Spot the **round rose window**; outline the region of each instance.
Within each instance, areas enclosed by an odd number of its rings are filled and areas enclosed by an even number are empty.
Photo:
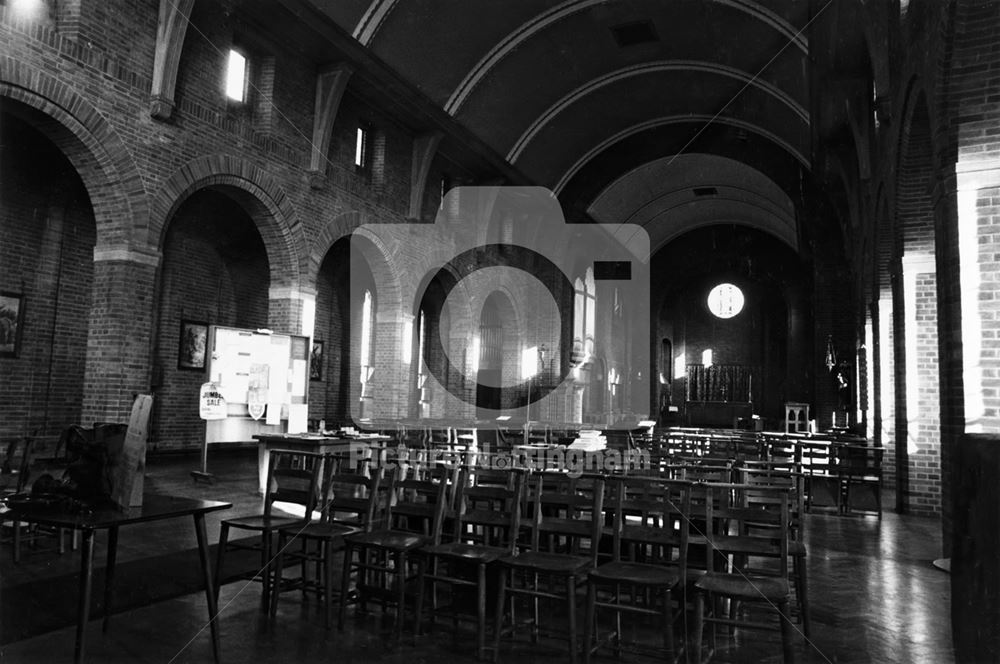
[[[714,287],[710,292],[708,296],[707,303],[710,311],[716,316],[723,319],[732,318],[742,311],[745,301],[743,293],[737,286],[729,283],[723,283]]]

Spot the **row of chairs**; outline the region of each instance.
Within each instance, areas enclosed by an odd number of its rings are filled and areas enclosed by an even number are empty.
[[[331,624],[333,552],[343,548],[339,622],[342,626],[352,579],[360,606],[371,597],[396,606],[396,638],[402,636],[409,586],[414,584],[414,630],[421,633],[426,588],[430,592],[431,618],[446,610],[457,616],[457,607],[474,589],[478,656],[484,657],[491,648],[496,662],[501,639],[520,625],[516,615],[528,606],[533,641],[541,635],[540,600],[564,601],[570,661],[578,660],[577,600],[582,586],[587,588],[582,650],[585,661],[606,640],[618,651],[622,645],[622,613],[638,613],[662,618],[663,649],[671,656],[677,653],[675,629],[694,610],[693,630],[684,630],[686,647],[695,661],[700,661],[702,624],[731,623],[742,617],[738,611],[724,612],[718,598],[778,608],[786,662],[791,659],[788,571],[793,491],[788,487],[763,483],[706,482],[637,475],[570,477],[567,473],[483,470],[477,463],[421,466],[400,455],[387,479],[380,468],[344,467],[347,459],[306,453],[272,452],[264,513],[222,522],[216,583],[221,583],[229,529],[247,528],[261,532],[262,607],[274,615],[281,591],[294,588],[322,590],[327,627]],[[491,572],[499,576],[491,646],[487,645],[487,588]],[[594,628],[599,614],[614,613],[615,627],[608,641]],[[274,504],[294,501],[306,509],[302,517],[276,515]],[[288,559],[302,564],[299,578],[290,583],[282,573]],[[448,589],[449,604],[439,603],[442,586]],[[318,570],[311,580],[305,565],[312,561]],[[767,573],[752,564],[770,560]]]

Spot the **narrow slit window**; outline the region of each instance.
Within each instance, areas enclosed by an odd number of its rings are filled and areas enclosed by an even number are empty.
[[[230,49],[227,66],[226,93],[228,99],[239,102],[246,102],[247,61],[246,57],[235,49]]]
[[[368,157],[367,150],[368,132],[364,126],[358,126],[356,134],[355,163],[356,167],[363,169],[367,167]]]

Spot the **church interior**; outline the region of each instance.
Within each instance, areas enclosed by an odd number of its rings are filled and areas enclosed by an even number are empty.
[[[667,662],[985,662],[1000,659],[1000,92],[1000,2],[991,0],[0,0],[0,560],[0,656],[16,661],[315,661],[340,656],[349,661],[644,661],[625,641]]]

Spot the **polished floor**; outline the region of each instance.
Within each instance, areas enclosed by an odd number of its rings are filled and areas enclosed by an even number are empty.
[[[952,663],[949,576],[931,565],[941,552],[940,529],[937,520],[886,513],[881,521],[871,516],[807,515],[808,569],[813,618],[812,639],[796,636],[797,661],[814,663]],[[282,597],[276,621],[264,621],[257,611],[260,587],[239,582],[224,586],[219,602],[223,662],[397,662],[406,664],[475,661],[475,636],[467,626],[456,632],[446,620],[431,634],[392,643],[392,612],[385,616],[377,609],[365,615],[351,615],[344,632],[323,629],[322,612],[315,601],[304,603],[296,592]],[[88,625],[87,662],[212,662],[204,595],[195,593],[115,614],[108,634],[102,634],[99,619]],[[233,501],[232,514],[257,508],[255,453],[222,451],[210,458],[211,484],[193,482],[189,472],[199,463],[195,457],[162,457],[149,459],[146,491]],[[123,528],[119,544],[119,564],[192,548],[196,540],[188,520],[174,520]],[[73,575],[78,571],[79,554],[26,549],[21,564],[14,566],[9,545],[0,550],[2,576],[1,599],[15,586]],[[72,662],[75,629],[67,627],[0,646],[0,662]],[[780,643],[770,633],[742,632],[734,639],[720,636],[713,662],[781,662]],[[539,644],[505,642],[500,651],[500,662],[560,662],[568,660],[561,642],[544,640]],[[209,541],[217,541],[220,512],[208,516]],[[101,535],[95,553],[98,567],[103,564],[105,541]],[[76,587],[65,589],[65,602],[75,604]],[[624,661],[653,661],[646,657],[625,654]],[[609,651],[593,661],[616,661]],[[23,610],[40,612],[45,608],[31,605]],[[5,611],[19,611],[20,607],[4,606]]]

